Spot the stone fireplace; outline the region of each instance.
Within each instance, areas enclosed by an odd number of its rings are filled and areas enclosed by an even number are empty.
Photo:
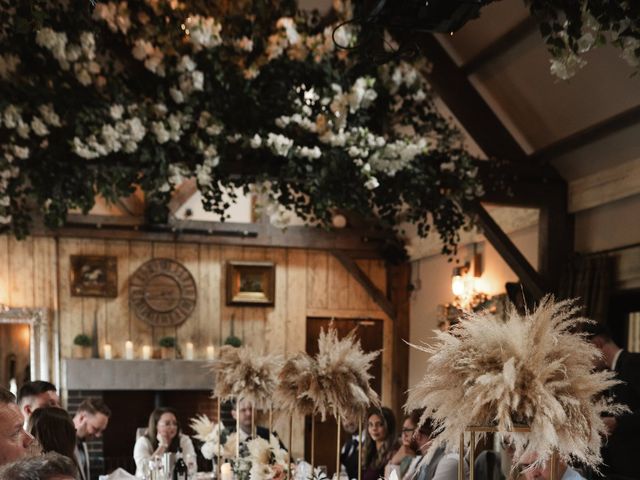
[[[133,450],[137,429],[146,427],[149,416],[153,409],[160,406],[169,406],[176,409],[183,433],[193,434],[189,427],[189,419],[200,412],[215,419],[217,406],[216,401],[210,398],[213,387],[213,377],[207,361],[162,360],[113,360],[91,359],[84,360],[66,359],[63,363],[63,375],[66,381],[68,410],[73,415],[81,401],[88,397],[101,397],[112,410],[112,416],[103,437],[88,443],[92,466],[92,478],[97,479],[99,474],[108,473],[120,467],[134,474]],[[199,457],[199,469],[206,470],[210,463]]]

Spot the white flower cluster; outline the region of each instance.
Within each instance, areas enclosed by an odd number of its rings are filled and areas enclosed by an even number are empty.
[[[40,30],[36,33],[36,43],[40,46],[50,51],[63,70],[68,71],[73,64],[75,77],[82,85],[87,86],[95,82],[97,86],[103,86],[106,82],[105,77],[100,75],[101,69],[99,63],[95,59],[95,38],[92,32],[82,32],[80,35],[80,45],[69,43],[66,33],[62,32],[57,32],[52,29],[47,27]]]
[[[193,45],[194,51],[198,51],[204,48],[209,49],[218,46],[222,43],[221,33],[222,27],[213,17],[205,17],[198,15],[188,16],[185,22],[185,33],[187,33],[189,42]]]
[[[30,122],[24,120],[20,111],[16,106],[10,104],[6,107],[0,120],[0,124],[10,130],[15,130],[19,137],[26,140],[28,140],[32,131],[36,136],[41,137],[47,136],[50,132],[48,126],[55,127],[61,127],[61,122],[59,117],[55,112],[51,104],[41,105],[38,110],[41,116],[33,116]],[[42,146],[46,146],[45,142]]]
[[[138,148],[138,144],[142,141],[145,136],[147,131],[139,117],[133,117],[126,119],[122,119],[124,111],[123,107],[115,105],[110,108],[110,114],[115,123],[107,123],[102,126],[98,133],[90,135],[87,139],[83,140],[78,137],[74,137],[72,145],[72,151],[82,158],[89,159],[93,159],[113,153],[121,151],[128,153],[134,153]]]
[[[270,440],[268,441],[260,437],[250,439],[247,443],[251,465],[250,476],[251,480],[272,480],[276,475],[272,465],[278,465],[283,471],[288,462],[288,455],[286,451],[280,448],[279,441],[274,435],[270,435]]]
[[[224,128],[221,122],[214,117],[211,113],[207,111],[203,111],[200,115],[197,124],[199,129],[203,130],[210,136],[216,136],[220,135]]]
[[[266,144],[271,150],[275,154],[281,156],[287,156],[294,143],[291,139],[283,135],[279,134],[272,133],[268,133]]]
[[[164,56],[163,52],[149,41],[142,39],[138,39],[134,42],[134,46],[132,49],[132,54],[134,58],[140,61],[143,61],[146,68],[153,73],[161,77],[164,77],[166,72],[165,66],[163,63]]]
[[[247,52],[252,52],[253,50],[254,45],[253,41],[249,38],[245,36],[242,37],[234,40],[233,40],[232,44],[237,50]]]
[[[7,210],[10,205],[10,197],[8,193],[8,189],[10,182],[13,178],[17,178],[20,172],[19,168],[14,163],[14,157],[12,153],[5,151],[2,157],[0,157],[0,225],[9,224],[12,220],[12,216],[7,214]]]
[[[4,55],[0,55],[0,78],[4,80],[8,79],[12,74],[16,72],[18,64],[20,63],[20,59],[16,56],[12,54],[8,54]]]
[[[160,145],[170,141],[174,142],[178,142],[182,136],[184,130],[188,125],[190,121],[190,117],[180,112],[169,114],[166,120],[167,121],[161,120],[151,122],[151,130],[155,136],[156,140]]]
[[[110,30],[115,33],[119,30],[124,34],[126,34],[131,26],[131,22],[127,3],[123,1],[117,4],[113,2],[103,3],[101,2],[96,4],[94,9],[93,18],[97,20],[102,20],[106,22]]]
[[[343,92],[342,87],[337,84],[332,84],[332,88],[335,93],[329,107],[336,118],[336,125],[340,128],[346,126],[348,113],[352,114],[363,108],[369,108],[377,98],[377,93],[374,89],[375,79],[368,77],[359,77],[348,92]]]
[[[177,66],[177,70],[182,73],[179,78],[179,85],[180,91],[183,95],[183,99],[187,97],[194,91],[202,91],[204,88],[204,75],[202,71],[196,69],[197,65],[190,56],[184,54],[181,58]]]
[[[410,140],[397,140],[391,143],[384,145],[381,149],[376,151],[370,156],[369,161],[373,172],[382,172],[389,176],[393,177],[399,171],[403,170],[408,167],[419,154],[427,153],[427,141],[423,138]]]

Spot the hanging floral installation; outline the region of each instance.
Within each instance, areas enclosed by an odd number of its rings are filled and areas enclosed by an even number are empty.
[[[445,333],[439,332],[435,345],[417,348],[430,354],[424,378],[409,393],[406,409],[426,408],[422,421],[431,416],[436,426],[436,442],[456,450],[462,433],[470,426],[495,427],[510,439],[515,448],[514,465],[531,454],[538,454],[536,463],[544,464],[555,450],[562,460],[570,464],[576,462],[595,468],[601,463],[600,450],[602,438],[607,436],[602,414],[615,415],[625,409],[602,399],[601,394],[616,383],[615,374],[609,371],[593,372],[594,361],[601,353],[581,335],[574,333],[579,325],[588,320],[574,317],[579,309],[572,301],[554,302],[552,297],[546,296],[535,311],[522,316],[512,308],[505,323],[488,312],[468,314],[456,327]],[[530,433],[514,433],[514,426],[530,426]]]
[[[278,223],[286,226],[292,212],[311,224],[328,226],[336,208],[354,212],[389,232],[401,222],[415,223],[421,236],[435,228],[449,253],[456,247],[458,229],[466,223],[460,204],[482,192],[472,159],[463,147],[461,134],[436,110],[425,75],[426,62],[411,64],[398,59],[382,66],[370,65],[353,72],[354,59],[334,45],[334,28],[345,13],[331,13],[334,22],[297,12],[294,0],[220,2],[147,0],[138,2],[90,2],[86,0],[19,2],[9,12],[0,29],[0,222],[20,237],[29,233],[30,211],[40,210],[48,227],[63,226],[68,211],[76,207],[88,212],[97,193],[112,202],[141,186],[148,204],[166,205],[174,189],[186,178],[195,176],[205,209],[224,215],[229,206],[229,190],[238,187],[264,193],[279,214]],[[357,32],[347,27],[335,31],[338,45],[353,45]]]
[[[539,20],[541,33],[552,55],[551,66],[551,73],[563,80],[573,77],[579,69],[586,65],[584,54],[597,47],[610,44],[622,50],[620,55],[636,72],[640,66],[640,5],[638,1],[583,0],[570,2],[553,0],[527,0],[532,14]]]

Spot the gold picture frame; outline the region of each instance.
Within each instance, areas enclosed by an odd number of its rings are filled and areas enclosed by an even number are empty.
[[[117,297],[117,258],[113,256],[81,255],[70,255],[70,287],[72,296],[91,297],[109,297],[113,298]]]
[[[273,306],[275,301],[275,263],[268,262],[228,261],[226,267],[226,293],[227,305]]]

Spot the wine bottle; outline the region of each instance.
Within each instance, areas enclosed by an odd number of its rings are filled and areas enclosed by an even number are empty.
[[[178,450],[178,452],[176,455],[176,460],[173,471],[172,480],[189,480],[189,473],[188,468],[183,458],[181,450]]]

